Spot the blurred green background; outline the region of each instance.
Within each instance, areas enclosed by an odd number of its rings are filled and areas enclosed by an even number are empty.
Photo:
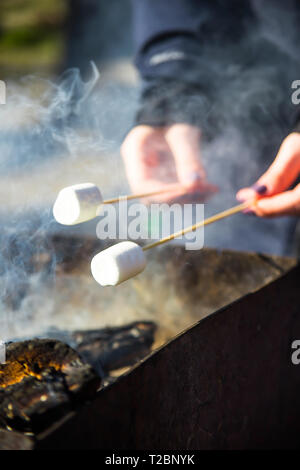
[[[130,0],[0,0],[0,78],[16,77],[32,73],[38,73],[38,75],[50,76],[70,67],[77,66],[83,72],[89,65],[91,59],[100,65],[110,60],[128,59],[132,55],[130,19],[131,15]]]
[[[60,68],[65,56],[65,39],[67,19],[70,6],[68,0],[1,0],[0,7],[0,71],[1,77],[13,76],[25,73],[30,73],[36,70],[46,73],[53,72]]]

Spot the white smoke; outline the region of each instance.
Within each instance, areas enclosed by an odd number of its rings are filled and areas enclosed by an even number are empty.
[[[0,203],[1,239],[0,267],[0,339],[23,335],[25,329],[28,334],[42,331],[52,324],[60,294],[55,290],[59,260],[52,240],[54,234],[64,229],[53,221],[52,206],[58,192],[63,186],[88,181],[92,181],[99,185],[106,196],[118,194],[125,185],[125,177],[120,169],[119,145],[128,129],[128,115],[133,114],[136,93],[116,83],[101,82],[97,68],[92,63],[91,78],[84,82],[78,69],[68,70],[54,81],[33,77],[26,77],[19,81],[7,83],[7,104],[0,107]],[[88,236],[96,238],[96,230],[88,230]],[[72,236],[71,230],[66,236]]]

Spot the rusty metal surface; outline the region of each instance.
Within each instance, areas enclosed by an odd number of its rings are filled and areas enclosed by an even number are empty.
[[[246,296],[202,320],[155,353],[129,374],[119,379],[117,383],[103,390],[95,400],[53,432],[46,435],[36,444],[38,448],[54,448],[143,449],[204,449],[271,448],[294,447],[298,445],[300,426],[300,369],[291,363],[291,344],[294,339],[300,339],[300,292],[299,288],[300,268],[296,267],[280,278],[259,290]]]

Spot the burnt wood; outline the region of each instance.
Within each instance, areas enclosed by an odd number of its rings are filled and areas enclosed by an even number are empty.
[[[100,379],[90,365],[84,362],[78,354],[66,344],[53,340],[34,339],[33,340],[8,344],[6,350],[6,364],[0,364],[0,426],[5,429],[33,433],[40,432],[72,410],[84,401],[93,397],[100,385]]]
[[[85,361],[91,364],[103,378],[108,376],[111,371],[133,365],[146,356],[151,351],[151,347],[154,341],[154,336],[156,329],[156,325],[152,322],[144,322],[140,321],[131,323],[120,327],[110,327],[92,330],[66,331],[61,331],[54,329],[49,331],[45,336],[57,339],[66,343],[76,350]]]
[[[153,344],[157,327],[154,322],[140,321],[117,327],[109,327],[92,330],[87,330],[63,331],[56,328],[53,328],[39,336],[42,338],[49,338],[57,340],[67,344],[79,353],[79,355],[95,369],[100,377],[104,378],[109,376],[111,372],[131,366],[135,364],[150,353]],[[14,341],[23,341],[31,338],[19,338]]]
[[[100,386],[100,379],[96,378],[94,370],[104,379],[102,386],[112,382],[116,379],[109,376],[109,372],[121,368],[134,365],[149,353],[154,340],[155,325],[151,322],[135,322],[121,327],[105,328],[97,330],[78,331],[70,332],[53,329],[45,335],[52,339],[37,339],[11,343],[7,345],[7,363],[0,366],[0,426],[2,433],[0,437],[0,445],[9,445],[11,434],[4,434],[5,430],[21,431],[34,434],[43,431],[56,421],[75,409],[79,401],[92,397]]]

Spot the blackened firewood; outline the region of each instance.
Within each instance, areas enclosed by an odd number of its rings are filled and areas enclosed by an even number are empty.
[[[0,366],[0,427],[25,432],[40,432],[88,399],[94,396],[100,385],[100,380],[96,373],[90,365],[83,362],[77,353],[67,345],[55,340],[32,339],[34,340],[7,344],[6,353],[6,363]]]
[[[151,351],[151,347],[154,341],[154,334],[157,326],[151,322],[134,322],[125,326],[105,328],[96,330],[78,331],[71,332],[55,330],[47,332],[47,336],[60,340],[68,344],[73,348],[89,363],[96,369],[101,376],[107,376],[110,371],[133,365],[146,356]]]

